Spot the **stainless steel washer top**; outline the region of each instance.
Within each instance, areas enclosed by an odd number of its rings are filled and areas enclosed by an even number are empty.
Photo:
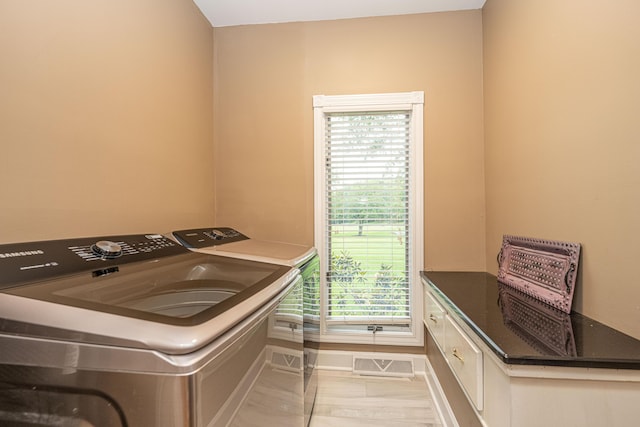
[[[298,272],[289,267],[191,252],[162,235],[152,234],[73,239],[0,245],[0,332],[26,336],[155,350],[171,354],[186,354],[205,346],[277,295],[295,278]]]
[[[186,247],[196,252],[219,255],[234,258],[243,259],[300,267],[312,259],[318,253],[314,247],[288,243],[251,239],[234,229],[226,227],[217,227],[215,228],[205,228],[174,231],[171,237]]]

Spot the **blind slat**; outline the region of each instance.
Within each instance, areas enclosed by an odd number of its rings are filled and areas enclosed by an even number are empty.
[[[340,113],[327,115],[325,150],[327,170],[326,219],[327,241],[331,257],[327,280],[329,301],[327,319],[347,323],[369,322],[374,318],[378,320],[410,319],[410,289],[408,269],[408,252],[410,245],[407,228],[409,212],[409,156],[410,114],[406,112],[384,112],[380,113]]]

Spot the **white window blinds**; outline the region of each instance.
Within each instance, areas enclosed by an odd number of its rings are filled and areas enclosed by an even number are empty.
[[[330,257],[326,271],[327,323],[342,324],[410,324],[411,305],[410,294],[409,251],[412,243],[409,231],[410,137],[411,111],[404,111],[329,113],[325,115],[325,205],[324,222],[326,256]]]

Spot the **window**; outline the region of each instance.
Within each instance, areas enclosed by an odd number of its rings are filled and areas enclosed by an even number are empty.
[[[316,226],[316,245],[321,255],[321,275],[320,334],[322,340],[388,344],[422,344],[422,330],[420,323],[422,308],[418,273],[422,266],[423,251],[422,214],[422,134],[423,92],[389,94],[314,97]]]

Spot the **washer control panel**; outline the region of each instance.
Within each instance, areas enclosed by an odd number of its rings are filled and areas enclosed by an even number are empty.
[[[34,282],[87,271],[92,272],[94,277],[118,271],[118,266],[129,263],[150,260],[168,256],[191,253],[186,249],[162,234],[147,234],[143,235],[128,235],[95,237],[9,244],[0,245],[0,289]]]
[[[232,228],[226,227],[218,227],[214,228],[208,228],[194,229],[175,231],[172,234],[181,244],[188,248],[197,248],[195,249],[220,245],[249,239],[249,238]]]

